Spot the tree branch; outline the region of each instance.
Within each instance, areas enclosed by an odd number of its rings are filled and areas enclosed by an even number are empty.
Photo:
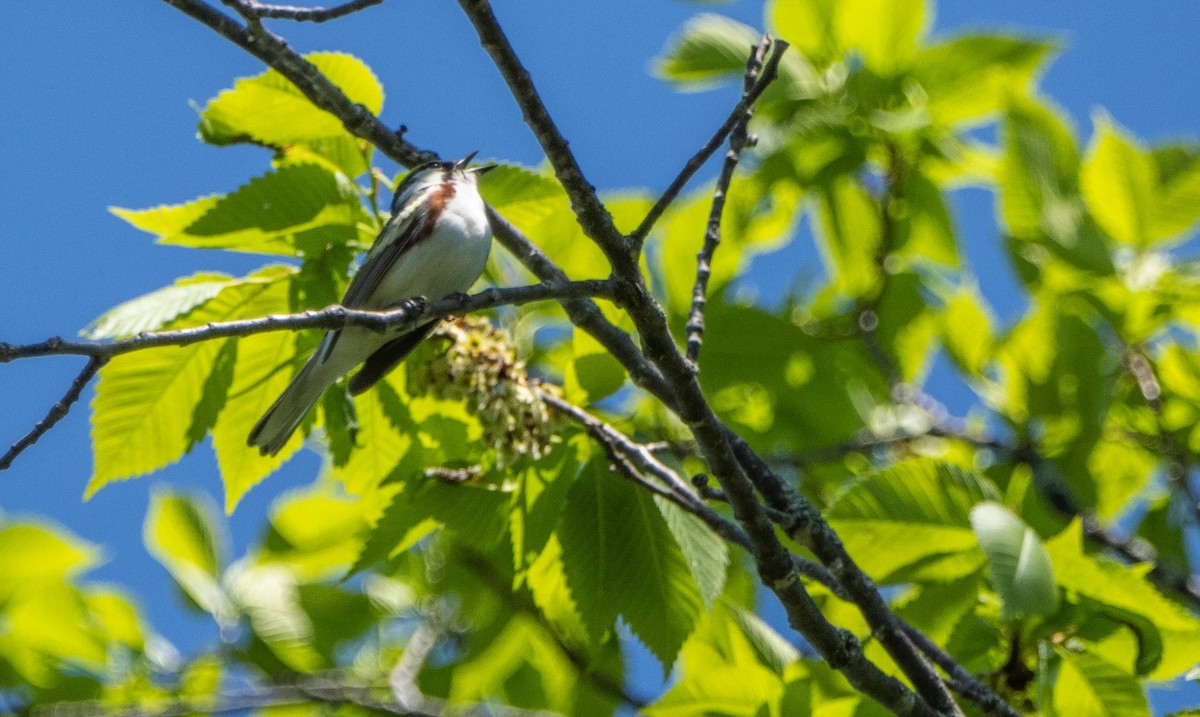
[[[613,295],[613,283],[609,280],[589,280],[580,282],[546,283],[514,288],[491,288],[470,296],[454,296],[427,303],[422,299],[404,301],[398,308],[380,311],[351,309],[338,305],[291,315],[273,315],[259,318],[211,323],[204,326],[139,334],[132,337],[110,341],[70,340],[55,337],[36,344],[16,345],[0,343],[0,365],[17,359],[56,355],[83,355],[91,359],[64,396],[30,432],[15,443],[0,459],[0,471],[7,469],[17,457],[65,416],[86,385],[104,364],[114,356],[163,346],[184,346],[208,340],[284,330],[296,330],[317,328],[332,329],[360,326],[377,331],[403,329],[458,313],[464,313],[506,305],[517,305],[536,301],[569,297],[601,297]]]
[[[35,425],[32,430],[12,445],[8,451],[0,458],[0,472],[8,469],[16,458],[25,450],[34,444],[58,422],[67,415],[71,407],[78,399],[83,389],[106,362],[107,358],[92,356],[82,371],[78,374],[63,397],[53,405],[45,417]]]
[[[285,41],[258,25],[244,27],[201,0],[163,0],[202,23],[262,61],[288,79],[316,106],[338,117],[351,133],[370,142],[387,155],[408,167],[436,159],[436,154],[417,148],[381,122],[364,106],[351,100],[313,65],[293,51]]]
[[[539,390],[539,396],[554,410],[581,425],[604,449],[612,462],[628,479],[701,519],[711,530],[723,538],[749,550],[750,544],[748,536],[739,526],[721,516],[704,502],[677,473],[658,460],[649,447],[635,442],[622,432],[552,393]],[[654,476],[657,482],[646,479],[644,473]]]
[[[713,257],[721,239],[721,226],[726,197],[742,150],[749,142],[746,129],[754,108],[749,105],[729,134],[729,147],[714,189],[713,198],[702,249],[697,253],[697,268],[693,291],[692,307],[686,327],[687,358],[697,369],[704,329],[704,311],[707,300],[707,289]],[[742,103],[753,90],[766,53],[771,44],[770,36],[765,35],[758,45],[752,48],[744,75]]]
[[[596,242],[611,260],[626,250],[626,240],[616,228],[610,214],[599,198],[593,186],[588,182],[564,138],[550,116],[535,87],[529,74],[520,61],[500,26],[491,8],[489,0],[458,0],[478,35],[482,46],[492,59],[522,111],[526,124],[530,127],[543,149],[560,183],[565,189],[577,218],[585,233]]]
[[[320,23],[340,18],[382,3],[385,0],[352,0],[343,4],[331,7],[308,7],[263,3],[252,0],[233,0],[255,17],[269,19],[286,19],[295,21]]]
[[[0,365],[17,359],[54,355],[82,355],[105,359],[130,352],[165,346],[183,346],[207,340],[284,330],[319,329],[342,329],[353,325],[379,332],[404,329],[435,319],[497,307],[570,297],[609,297],[613,295],[613,286],[610,280],[586,280],[561,284],[545,283],[513,288],[490,288],[473,295],[457,295],[429,302],[420,297],[400,302],[397,308],[382,310],[353,309],[338,305],[299,313],[212,323],[197,327],[146,333],[118,340],[68,340],[56,337],[35,344],[17,345],[0,343]]]
[[[785,41],[777,39],[774,43],[774,49],[755,85],[747,91],[744,89],[742,98],[722,125],[699,151],[688,161],[672,183],[667,188],[631,235],[631,241],[639,248],[652,229],[654,225],[694,175],[718,149],[725,139],[739,124],[744,125],[749,119],[752,106],[768,85],[776,79],[779,63],[789,44]]]
[[[585,233],[602,249],[611,263],[614,277],[624,284],[616,299],[630,314],[642,338],[647,357],[658,366],[676,399],[678,413],[688,424],[729,498],[736,518],[743,525],[751,542],[751,550],[765,584],[778,594],[793,626],[807,637],[834,668],[842,669],[852,684],[897,712],[927,714],[956,711],[953,700],[932,668],[897,629],[879,594],[856,566],[850,570],[851,588],[869,621],[881,605],[886,619],[872,626],[884,631],[880,638],[917,687],[920,697],[867,661],[852,635],[829,624],[804,588],[789,553],[778,540],[772,524],[755,497],[750,481],[727,441],[727,430],[710,408],[691,367],[674,344],[661,306],[654,300],[646,286],[633,247],[616,230],[609,215],[586,180],[541,101],[531,81],[500,28],[486,0],[459,0],[514,96],[570,198],[577,218]],[[837,547],[837,566],[854,565],[835,536],[812,506],[805,503],[823,529],[826,544]],[[870,596],[856,594],[858,587],[871,592]],[[829,567],[829,555],[821,559]]]

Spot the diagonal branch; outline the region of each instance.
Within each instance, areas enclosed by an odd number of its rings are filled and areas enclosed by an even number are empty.
[[[733,128],[729,136],[729,146],[715,188],[703,246],[697,255],[697,268],[691,310],[686,327],[687,359],[698,368],[698,363],[705,325],[704,320],[704,311],[707,301],[707,290],[714,254],[721,240],[721,226],[726,197],[742,150],[750,141],[747,134],[747,124],[752,114],[752,107],[747,107],[740,120]],[[771,36],[764,36],[758,45],[753,48],[747,63],[743,86],[743,102],[754,88],[766,53],[771,43]]]
[[[60,400],[52,406],[47,415],[24,436],[12,445],[8,451],[0,458],[0,471],[6,470],[21,453],[35,443],[67,414],[72,406],[78,399],[83,389],[106,362],[106,358],[93,356],[84,368],[72,382],[68,390]]]
[[[426,150],[419,149],[388,128],[364,106],[351,100],[313,65],[290,48],[284,40],[257,25],[243,26],[201,0],[163,0],[202,23],[262,61],[288,79],[316,106],[336,116],[351,133],[370,142],[390,157],[407,166],[411,166],[435,159],[436,155]]]
[[[521,109],[526,123],[536,136],[559,181],[566,191],[577,218],[585,233],[605,251],[611,261],[626,250],[626,240],[616,228],[610,214],[599,198],[594,188],[586,179],[566,140],[556,126],[536,89],[528,72],[521,63],[492,11],[489,0],[458,0],[477,33],[483,48],[489,54]]]
[[[257,2],[257,0],[238,0],[239,4],[249,13],[258,18],[271,19],[286,19],[295,21],[320,23],[340,18],[382,3],[385,0],[352,0],[336,6],[328,7],[305,7]]]
[[[779,63],[789,45],[786,41],[776,39],[774,43],[774,49],[753,86],[743,91],[742,98],[726,120],[708,141],[687,163],[631,235],[632,242],[639,247],[649,234],[654,225],[694,175],[707,161],[736,127],[747,122],[753,105],[768,85],[777,78]]]
[[[678,474],[660,461],[649,447],[637,443],[611,425],[606,423],[550,392],[538,390],[540,398],[554,410],[583,426],[605,451],[614,465],[630,480],[697,516],[712,530],[723,538],[749,550],[749,539],[741,528],[718,514],[704,502]],[[653,476],[656,480],[647,480],[646,475]]]
[[[955,712],[954,701],[932,668],[895,626],[896,621],[869,580],[853,563],[830,528],[811,504],[806,503],[808,523],[821,527],[819,545],[831,547],[821,559],[827,566],[836,565],[852,580],[851,590],[862,610],[881,632],[881,641],[917,687],[919,697],[867,660],[851,635],[829,623],[802,584],[789,552],[784,548],[756,496],[747,472],[729,443],[728,432],[710,407],[692,368],[674,344],[662,307],[654,300],[641,274],[635,245],[620,236],[592,187],[586,182],[567,145],[540,100],[530,78],[500,28],[486,0],[459,0],[514,96],[570,198],[577,219],[586,234],[604,251],[612,266],[614,278],[624,285],[616,301],[629,312],[643,341],[646,356],[658,366],[674,399],[663,399],[687,423],[730,500],[734,513],[751,540],[751,550],[765,584],[779,596],[793,627],[806,636],[831,665],[843,672],[855,687],[896,711],[925,714]],[[769,479],[782,486],[777,476],[769,475]]]

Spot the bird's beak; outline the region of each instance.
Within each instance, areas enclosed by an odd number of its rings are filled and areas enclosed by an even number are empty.
[[[465,170],[476,174],[481,175],[496,168],[499,165],[493,164],[487,164],[474,167],[467,170]]]
[[[455,162],[455,169],[460,170],[464,170],[467,166],[474,158],[478,153],[478,149],[465,157]]]

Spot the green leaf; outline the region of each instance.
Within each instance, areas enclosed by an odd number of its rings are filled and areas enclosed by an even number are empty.
[[[552,175],[538,172],[518,165],[501,163],[479,179],[479,191],[487,202],[513,224],[522,228],[532,227],[555,211],[556,207],[567,201],[564,189]]]
[[[668,673],[683,642],[692,631],[704,605],[685,558],[649,494],[607,470],[607,464],[597,461],[576,480],[569,494],[558,532],[570,592],[589,631],[597,640],[611,628],[618,613],[663,665],[664,673]]]
[[[801,658],[800,652],[791,644],[753,612],[736,606],[728,605],[729,613],[754,650],[759,661],[782,677],[789,666]]]
[[[720,246],[711,263],[707,294],[712,302],[718,301],[721,290],[744,272],[753,258],[782,245],[794,232],[802,193],[798,186],[788,181],[773,181],[761,172],[735,176],[726,194],[721,229]],[[680,322],[690,313],[697,269],[696,256],[705,241],[713,196],[711,187],[706,187],[676,202],[659,223],[655,238],[661,241],[661,268],[666,296],[666,307],[670,315]]]
[[[1163,596],[1146,578],[1149,566],[1128,567],[1086,555],[1083,549],[1082,526],[1075,520],[1070,527],[1048,542],[1046,546],[1059,584],[1073,601],[1082,601],[1088,609],[1101,613],[1130,627],[1138,641],[1139,653],[1136,663],[1138,671],[1159,680],[1173,678],[1189,669],[1195,662],[1194,643],[1200,636],[1200,621],[1179,604]]]
[[[86,609],[85,597],[73,586],[63,583],[44,583],[6,599],[4,607],[4,634],[0,640],[5,660],[20,676],[19,686],[26,689],[32,686],[46,686],[57,680],[59,671],[70,673],[81,671],[92,674],[104,674],[107,652],[102,637],[94,627],[94,617]]]
[[[1005,620],[1021,616],[1052,614],[1058,608],[1059,600],[1054,571],[1049,555],[1038,535],[1019,518],[1001,504],[987,501],[974,507],[970,515],[972,525],[988,560],[992,586],[1003,602]]]
[[[501,165],[483,177],[480,188],[482,195],[496,210],[517,227],[573,278],[601,278],[607,274],[602,270],[609,265],[600,249],[583,234],[564,191],[552,174],[537,172],[513,165]],[[605,203],[616,218],[622,204],[630,203],[629,197],[614,198],[606,196]]]
[[[706,312],[707,326],[700,379],[716,410],[751,442],[760,438],[768,445],[779,439],[798,450],[823,448],[848,441],[865,423],[865,414],[876,404],[887,400],[888,389],[870,358],[851,342],[833,342],[814,337],[786,318],[775,316],[756,308],[711,301]]]
[[[1023,94],[1056,48],[1052,41],[1015,36],[991,34],[969,34],[932,45],[921,50],[914,59],[913,76],[923,87],[927,96],[927,108],[934,122],[947,124],[978,123],[1004,110],[1011,94]]]
[[[927,26],[925,0],[843,0],[838,3],[837,31],[842,48],[859,50],[867,67],[882,75],[895,74],[909,65]]]
[[[298,430],[275,456],[264,456],[247,444],[247,437],[252,427],[288,385],[303,356],[297,354],[297,346],[301,339],[295,332],[272,332],[237,338],[237,359],[225,404],[212,429],[213,443],[225,491],[225,507],[230,513],[245,493],[289,458],[301,446],[303,430]],[[245,316],[261,316],[291,312],[293,308],[290,298],[289,282],[274,282],[241,306],[241,314]]]
[[[1154,217],[1153,232],[1158,237],[1176,237],[1189,231],[1200,218],[1200,146],[1193,145],[1170,145],[1154,148],[1151,154],[1154,160],[1160,190],[1157,210]]]
[[[859,477],[833,500],[826,512],[832,526],[842,537],[849,552],[864,570],[881,582],[943,581],[961,577],[977,570],[982,562],[970,524],[971,508],[982,501],[994,500],[999,496],[991,484],[973,473],[953,465],[929,460],[909,460]]]
[[[143,529],[143,540],[148,552],[164,567],[187,596],[224,625],[232,619],[233,609],[219,581],[225,559],[224,550],[225,544],[220,525],[211,507],[200,499],[166,490],[157,490],[152,494]]]
[[[265,645],[275,657],[289,669],[300,672],[310,672],[331,667],[316,648],[313,621],[301,606],[299,587],[295,577],[287,567],[279,565],[266,565],[256,566],[241,561],[230,568],[226,579],[230,596],[248,618],[253,635]]]
[[[57,525],[26,520],[0,522],[0,553],[4,558],[0,563],[0,601],[13,590],[30,586],[64,582],[100,563],[101,553],[98,547],[80,539]]]
[[[1061,662],[1052,695],[1053,706],[1058,714],[1082,717],[1150,717],[1151,713],[1146,696],[1138,680],[1111,664],[1089,653],[1059,651]]]
[[[706,606],[711,609],[713,602],[722,592],[725,583],[730,557],[726,542],[696,516],[662,497],[655,496],[654,501],[665,519],[667,526],[687,561],[690,570]]]
[[[819,227],[817,234],[818,244],[828,272],[838,290],[852,296],[862,296],[877,285],[879,270],[875,263],[875,255],[880,239],[880,226],[879,209],[865,190],[850,177],[840,177],[824,189],[818,209]]]
[[[1031,100],[1015,98],[1010,103],[1003,131],[1005,150],[1001,182],[1001,210],[1006,231],[1014,238],[1039,245],[1078,268],[1091,273],[1112,274],[1113,266],[1104,238],[1088,214],[1079,193],[1079,157],[1072,131],[1058,112],[1043,104]]]
[[[824,64],[832,60],[840,49],[836,31],[839,0],[769,0],[766,9],[766,16],[774,34],[788,41],[798,53],[818,64]]]
[[[894,255],[913,262],[931,261],[949,267],[958,267],[960,262],[955,230],[952,219],[944,197],[936,184],[923,174],[915,171],[907,174],[903,189],[904,201],[895,225]]]
[[[622,365],[591,335],[579,328],[573,331],[571,346],[573,358],[564,371],[564,385],[569,395],[577,396],[576,402],[585,405],[593,404],[613,394],[623,387],[627,375]]]
[[[404,382],[400,376],[379,382],[373,389],[354,398],[356,424],[355,443],[344,466],[333,465],[333,474],[345,487],[349,493],[363,497],[374,496],[383,482],[403,465],[415,474],[424,467],[422,447],[418,438],[419,428],[410,415],[409,396],[403,392]]]
[[[503,534],[512,493],[482,484],[449,484],[438,478],[420,476],[406,479],[379,521],[373,528],[352,570],[356,572],[371,565],[399,555],[440,525],[469,538],[472,545],[485,547],[496,542]]]
[[[232,89],[224,90],[201,111],[199,133],[202,140],[219,146],[248,141],[279,148],[300,143],[336,162],[352,177],[366,170],[369,145],[351,136],[340,119],[312,104],[295,85],[274,70],[269,70],[261,75],[239,79]],[[379,115],[383,105],[383,89],[371,70],[359,59],[343,53],[311,53],[304,58],[314,65],[353,102],[363,105],[372,115]]]
[[[138,652],[142,651],[145,645],[145,631],[137,609],[129,597],[117,589],[106,587],[88,589],[85,596],[86,609],[98,625],[98,632],[104,635],[106,642],[120,644]]]
[[[1105,113],[1097,113],[1094,118],[1095,131],[1091,146],[1082,166],[1080,178],[1083,195],[1093,216],[1103,229],[1118,242],[1135,247],[1148,247],[1157,237],[1152,232],[1155,198],[1158,193],[1157,178],[1154,165],[1145,148],[1140,146],[1124,129],[1118,126]]]
[[[178,279],[171,285],[123,303],[105,312],[81,332],[84,337],[95,340],[128,337],[144,331],[157,330],[171,323],[214,298],[231,285],[240,281],[228,275],[216,273],[199,273],[189,277]]]
[[[688,641],[681,654],[682,667],[678,682],[644,711],[650,715],[728,715],[807,714],[807,709],[780,712],[784,689],[784,676],[798,657],[796,650],[750,612],[719,602],[703,618],[697,631]]]
[[[220,694],[223,670],[222,659],[215,655],[202,655],[189,663],[180,675],[179,686],[179,697],[184,703],[202,710],[214,707]]]
[[[361,507],[356,500],[335,495],[326,486],[285,494],[272,505],[268,532],[262,542],[257,558],[258,564],[277,563],[286,566],[302,579],[308,581],[320,579],[343,573],[359,554],[367,526]]]
[[[273,171],[256,178],[228,195],[201,198],[185,204],[138,210],[111,208],[112,213],[140,229],[156,235],[159,243],[200,248],[210,248],[289,256],[318,253],[331,244],[343,244],[360,239],[360,230],[367,232],[371,223],[361,202],[359,190],[346,176],[317,162],[284,163]]]
[[[784,694],[781,679],[758,665],[693,667],[689,664],[683,678],[656,701],[641,712],[652,717],[698,717],[702,715],[719,715],[723,717],[756,717],[764,713],[768,705],[777,704]]]
[[[877,339],[899,371],[902,379],[919,386],[932,365],[933,353],[931,349],[937,337],[939,326],[938,318],[934,311],[927,305],[921,279],[913,272],[902,272],[894,275],[888,280],[878,301],[877,315],[878,321]]]
[[[724,16],[710,13],[704,13],[691,18],[669,42],[667,46],[654,62],[653,71],[656,76],[673,82],[686,91],[705,90],[743,74],[750,51],[759,41],[761,34],[748,26]]]
[[[95,468],[86,492],[87,497],[111,482],[149,473],[176,461],[200,442],[217,419],[231,380],[233,353],[228,340],[216,340],[183,346],[155,348],[116,356],[101,369],[92,410],[92,436]],[[261,295],[285,289],[290,270],[283,267],[269,267],[242,279],[229,279],[219,293],[160,328],[177,328],[245,317]],[[123,316],[115,317],[108,327],[128,327],[137,323],[132,312],[117,308]],[[153,294],[136,301],[158,318],[175,310],[158,313],[148,300]]]
[[[519,580],[544,551],[556,527],[569,489],[582,467],[589,452],[585,436],[579,435],[560,444],[551,455],[536,461],[531,461],[515,475],[516,487],[509,524],[513,550],[514,568]]]
[[[990,310],[976,288],[963,287],[948,299],[941,316],[943,343],[948,353],[961,370],[974,378],[981,378],[983,370],[991,357],[994,341],[992,328],[995,322]]]

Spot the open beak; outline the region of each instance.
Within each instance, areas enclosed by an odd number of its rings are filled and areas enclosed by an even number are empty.
[[[465,157],[455,162],[454,167],[458,170],[465,170],[467,166],[474,158],[478,153],[478,149]]]
[[[455,162],[455,169],[462,171],[475,173],[481,175],[494,168],[498,165],[491,164],[468,168],[468,165],[474,158],[478,154],[478,150],[471,153],[465,157]]]

